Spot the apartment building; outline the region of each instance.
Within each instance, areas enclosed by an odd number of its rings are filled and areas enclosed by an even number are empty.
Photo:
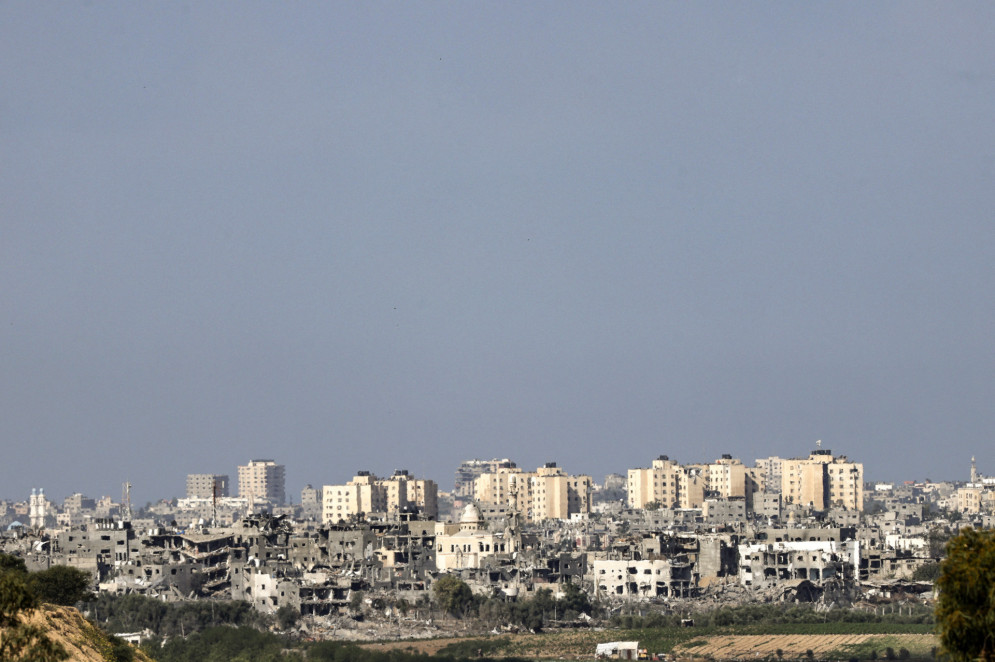
[[[528,522],[538,522],[550,519],[568,519],[573,515],[590,513],[592,481],[591,477],[586,475],[570,476],[554,463],[550,462],[532,472],[525,472],[517,467],[499,467],[497,471],[481,474],[475,481],[474,493],[478,502],[486,509],[506,507],[518,513]]]
[[[747,490],[748,481],[746,468],[740,460],[724,455],[713,463],[694,464],[683,466],[671,460],[665,455],[661,455],[647,468],[629,469],[628,474],[628,503],[631,508],[645,508],[647,504],[654,503],[664,508],[701,508],[706,498],[744,498],[752,505],[752,492]]]
[[[965,486],[957,489],[955,496],[955,507],[957,511],[970,515],[993,512],[995,505],[995,491],[992,486],[979,483],[970,483]]]
[[[475,487],[477,478],[484,474],[495,473],[502,469],[513,469],[518,465],[514,462],[506,458],[502,459],[482,460],[477,459],[465,461],[458,467],[455,473],[453,496],[458,498],[462,497],[472,499],[476,498]]]
[[[381,479],[368,471],[359,471],[355,477],[345,485],[325,485],[322,489],[322,521],[326,524],[334,523],[360,514],[383,513],[389,516],[397,516],[402,513],[418,511],[424,519],[436,519],[438,514],[438,486],[433,480],[413,478],[407,470],[398,470],[389,478]]]
[[[680,508],[680,486],[682,470],[679,464],[669,459],[668,455],[662,455],[653,461],[651,467],[647,468],[628,469],[627,494],[629,508],[645,508],[648,503],[655,503],[665,508]]]
[[[188,474],[186,480],[186,498],[212,498],[217,497],[221,498],[230,496],[230,479],[228,475],[216,474]]]
[[[829,449],[816,449],[805,459],[782,460],[781,493],[785,504],[797,504],[810,507],[816,510],[824,510],[832,506],[859,511],[863,509],[863,464],[851,462],[844,456],[834,457]]]
[[[782,469],[785,460],[776,456],[771,456],[766,458],[759,458],[755,460],[755,466],[753,472],[753,476],[759,487],[758,491],[773,493],[780,493]]]
[[[239,496],[254,501],[266,501],[278,506],[283,506],[286,500],[285,487],[285,466],[277,464],[272,460],[267,459],[251,460],[247,465],[238,466]]]
[[[420,512],[425,519],[436,519],[438,512],[438,488],[436,483],[431,480],[414,478],[407,470],[398,470],[389,478],[375,481],[377,485],[384,491],[386,506],[385,510],[389,514],[397,514],[403,512]]]

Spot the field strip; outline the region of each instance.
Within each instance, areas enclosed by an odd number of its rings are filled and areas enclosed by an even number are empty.
[[[704,645],[689,646],[677,645],[673,652],[680,658],[747,659],[766,658],[776,658],[779,649],[783,659],[791,660],[806,657],[809,650],[816,656],[856,646],[880,646],[882,651],[889,647],[895,649],[906,648],[915,655],[920,656],[938,644],[935,636],[930,634],[824,634],[820,635],[720,635],[709,637]]]

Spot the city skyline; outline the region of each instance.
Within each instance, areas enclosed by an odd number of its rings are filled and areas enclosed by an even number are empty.
[[[764,456],[748,458],[732,454],[732,458],[741,461],[746,467],[754,467],[756,461],[776,457],[786,460],[807,458],[811,452],[817,450],[831,452],[834,457],[839,457],[863,464],[865,469],[864,480],[868,483],[881,483],[913,481],[968,483],[972,474],[972,467],[976,467],[979,475],[990,475],[986,465],[979,465],[975,456],[970,457],[961,475],[950,477],[922,476],[907,476],[888,479],[875,477],[874,467],[868,467],[860,458],[844,453],[838,453],[833,449],[813,444],[809,451],[789,456]],[[374,476],[388,478],[396,471],[405,471],[405,466],[390,468],[374,469],[367,467],[356,467],[316,481],[301,482],[299,486],[287,480],[286,503],[300,503],[301,491],[309,487],[320,489],[326,485],[344,484],[360,472],[368,472]],[[534,464],[518,462],[515,458],[506,458],[522,469],[531,470],[550,462],[574,475],[589,475],[595,484],[601,485],[607,475],[617,475],[624,478],[630,469],[645,469],[651,466],[657,454],[646,457],[643,463],[598,473],[575,470],[569,462],[548,459]],[[133,496],[135,485],[129,481],[122,481],[116,493],[113,489],[92,491],[48,485],[32,485],[31,492],[44,489],[46,497],[57,503],[69,497],[79,494],[91,498],[109,497],[116,501],[120,500],[123,483],[127,482]],[[131,500],[133,507],[139,507],[144,503],[184,497],[190,483],[188,479],[192,476],[216,475],[224,478],[227,474],[196,471],[185,474],[175,481],[181,486],[173,493],[148,496],[140,487]],[[439,474],[414,472],[414,477],[434,481],[438,486],[440,492],[451,492],[455,473],[460,463],[455,463],[451,470]],[[664,455],[681,465],[695,465],[715,462],[720,457],[700,458]],[[232,497],[239,496],[239,483],[236,477],[234,484],[224,486]],[[28,496],[0,493],[0,499],[26,501]],[[274,461],[291,475],[296,473],[277,459],[264,461]],[[499,459],[499,455],[486,458],[465,458],[461,461]],[[230,475],[237,475],[239,466],[235,466]],[[261,461],[257,458],[244,461],[249,463]]]

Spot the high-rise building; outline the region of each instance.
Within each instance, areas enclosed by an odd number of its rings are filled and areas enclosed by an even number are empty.
[[[453,496],[460,497],[475,498],[475,481],[482,474],[496,472],[500,469],[511,469],[516,467],[516,463],[506,458],[502,459],[482,460],[476,459],[463,462],[457,469],[455,473]]]
[[[810,507],[816,510],[823,510],[834,506],[858,511],[863,509],[863,464],[848,461],[845,456],[833,457],[831,451],[819,448],[813,451],[807,459],[782,460],[781,493],[786,504],[798,504]]]
[[[414,478],[407,470],[398,470],[389,478],[381,479],[367,471],[359,471],[355,477],[345,485],[325,485],[322,489],[322,522],[328,525],[360,514],[383,513],[389,516],[398,516],[402,513],[418,513],[425,519],[434,519],[438,516],[437,484],[431,480]]]
[[[676,508],[681,506],[680,498],[681,492],[680,487],[682,470],[679,464],[669,459],[668,455],[662,455],[653,461],[650,468],[638,468],[628,470],[628,479],[627,488],[628,504],[630,508],[644,508],[647,504],[654,503],[665,508]]]
[[[780,493],[782,469],[785,460],[776,456],[771,456],[766,458],[760,458],[755,460],[755,470],[754,474],[756,481],[761,487],[762,491],[769,493]]]
[[[239,496],[256,501],[267,501],[275,505],[284,505],[286,500],[285,487],[285,466],[276,464],[273,460],[262,459],[258,460],[251,460],[248,465],[238,466]]]
[[[230,496],[230,479],[228,475],[216,474],[188,474],[186,481],[186,498],[211,498],[216,497],[221,498]]]
[[[533,472],[524,472],[518,467],[499,467],[496,471],[483,473],[475,481],[474,495],[477,501],[482,505],[493,508],[507,508],[518,513],[528,522],[538,522],[548,519],[568,519],[575,514],[585,514],[590,512],[590,496],[592,481],[590,475],[570,476],[551,462]]]
[[[655,504],[664,508],[702,508],[705,498],[745,498],[749,507],[752,502],[752,492],[747,490],[747,471],[741,461],[727,454],[712,463],[681,465],[664,455],[659,456],[649,468],[629,469],[627,482],[628,503],[631,508],[645,508],[647,504]]]

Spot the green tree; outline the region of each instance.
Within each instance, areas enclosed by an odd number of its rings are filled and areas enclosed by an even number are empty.
[[[940,571],[940,564],[935,562],[927,562],[915,569],[912,575],[912,579],[915,581],[924,581],[935,582],[939,575]]]
[[[578,586],[572,583],[563,584],[563,598],[559,601],[563,610],[581,613],[591,614],[592,608],[588,595]]]
[[[936,617],[942,646],[954,662],[965,662],[976,660],[991,662],[995,659],[995,530],[980,531],[968,528],[949,541],[936,584],[939,594],[936,609]]]
[[[0,629],[3,633],[0,639],[0,660],[42,662],[59,662],[68,658],[69,654],[61,645],[49,639],[41,627],[24,622],[21,618],[38,607],[38,600],[31,592],[24,580],[17,572],[1,572],[0,577]]]
[[[46,570],[32,573],[28,576],[29,587],[42,602],[66,606],[73,606],[80,602],[89,600],[93,598],[90,588],[91,584],[91,576],[87,573],[78,569],[62,565],[55,565]]]
[[[278,609],[276,613],[276,618],[280,628],[283,630],[288,630],[295,626],[301,617],[301,613],[299,609],[287,604],[285,604]]]
[[[28,571],[27,570],[25,561],[21,558],[16,556],[3,553],[0,553],[0,574],[8,572],[13,572],[22,575],[26,575]]]
[[[433,584],[433,592],[438,606],[446,612],[461,617],[473,603],[473,596],[470,587],[460,579],[452,575],[445,575]]]

